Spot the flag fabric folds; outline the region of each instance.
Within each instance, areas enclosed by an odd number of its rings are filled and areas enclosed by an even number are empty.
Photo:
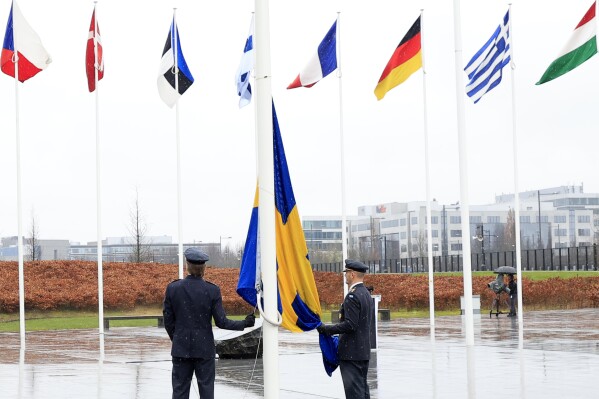
[[[16,2],[13,1],[7,24],[0,61],[1,69],[4,73],[15,78],[15,50],[18,54],[18,80],[23,82],[31,78],[46,68],[51,61],[51,57],[43,46],[39,37],[24,18]]]
[[[95,8],[94,10],[90,25],[86,50],[86,72],[89,92],[95,91],[95,70],[98,70],[98,82],[104,77],[104,68],[103,51],[99,26],[96,20],[95,13]]]
[[[336,69],[337,65],[336,39],[337,33],[337,21],[336,21],[329,30],[308,63],[291,84],[286,89],[291,89],[301,87],[311,87]]]
[[[422,67],[421,38],[421,19],[419,16],[396,48],[393,54],[387,64],[379,80],[374,92],[378,100],[383,99],[387,92],[399,85],[409,78],[412,74]]]
[[[473,56],[464,69],[470,82],[466,85],[466,94],[476,103],[488,92],[498,85],[502,79],[502,70],[504,66],[508,65],[511,59],[511,36],[509,30],[509,9],[501,23],[490,38],[478,52]]]
[[[310,262],[308,258],[308,251],[292,187],[276,113],[273,105],[273,146],[274,156],[276,247],[278,290],[278,307],[282,317],[282,326],[292,332],[310,331],[320,325],[321,308],[318,294]],[[258,240],[258,191],[256,191],[254,206],[241,266],[237,292],[245,300],[253,306],[257,306],[256,288],[260,289],[261,283],[259,274],[256,268],[259,263]]]
[[[273,102],[273,133],[276,245],[278,301],[278,310],[282,317],[282,327],[294,332],[311,331],[322,324],[320,303],[308,254],[307,247],[292,187],[276,113]],[[260,268],[258,215],[259,209],[259,192],[257,187],[249,227],[241,264],[237,289],[237,293],[252,306],[257,307],[257,293],[262,287]],[[319,335],[319,340],[325,370],[330,377],[338,365],[337,351],[338,337]]]
[[[162,55],[159,71],[158,82],[158,90],[161,98],[169,107],[173,107],[181,95],[185,93],[193,83],[194,79],[187,65],[183,55],[177,26],[174,19],[171,26]]]
[[[597,53],[595,10],[597,5],[594,2],[576,27],[572,35],[567,43],[536,84],[539,85],[548,82],[569,72],[582,64]]]
[[[239,65],[236,75],[236,80],[237,92],[240,98],[239,101],[239,108],[242,108],[250,103],[252,95],[250,81],[250,74],[254,67],[254,49],[253,45],[254,25],[254,16],[252,16],[249,33],[244,48],[244,52]]]

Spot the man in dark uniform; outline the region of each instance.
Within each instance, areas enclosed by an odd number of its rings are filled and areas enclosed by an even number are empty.
[[[223,308],[221,293],[219,287],[203,279],[205,268],[205,263],[209,258],[207,254],[196,248],[188,248],[184,253],[186,259],[188,275],[185,279],[176,280],[167,285],[163,306],[163,312],[165,328],[172,342],[172,348],[171,352],[173,365],[172,372],[173,399],[189,399],[189,395],[192,378],[194,371],[198,384],[200,399],[214,399],[215,363],[215,346],[212,328],[212,318],[219,328],[231,330],[242,330],[255,324],[255,318],[253,314],[248,315],[244,320],[236,321],[228,319]]]
[[[372,313],[372,300],[369,292],[363,283],[364,276],[369,268],[361,262],[352,260],[346,260],[345,270],[346,282],[349,289],[340,310],[340,323],[332,325],[322,325],[317,328],[319,333],[327,335],[340,334],[338,352],[340,370],[343,382],[346,399],[370,399],[367,377],[371,349],[370,338],[370,329]]]
[[[508,286],[509,290],[509,294],[510,302],[509,300],[510,307],[510,311],[508,315],[508,317],[514,317],[518,314],[516,313],[517,293],[517,284],[514,279],[514,275],[513,274],[509,274],[509,281]]]

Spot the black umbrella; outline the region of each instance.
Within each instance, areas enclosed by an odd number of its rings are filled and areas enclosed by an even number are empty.
[[[500,266],[493,272],[499,274],[499,273],[506,274],[517,274],[516,268],[515,268],[511,266]]]

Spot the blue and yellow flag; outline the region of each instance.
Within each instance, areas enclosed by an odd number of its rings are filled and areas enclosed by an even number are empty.
[[[308,255],[308,251],[294,195],[275,109],[273,104],[273,133],[275,209],[277,273],[278,283],[278,307],[283,319],[281,326],[293,332],[311,331],[321,324],[320,318],[322,313],[318,294]],[[256,190],[251,220],[242,261],[237,289],[238,294],[253,306],[256,306],[256,290],[261,288],[259,268],[260,261],[258,239],[259,235],[258,216],[258,190]]]

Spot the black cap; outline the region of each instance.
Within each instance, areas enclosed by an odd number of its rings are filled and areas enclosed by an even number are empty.
[[[194,264],[203,264],[209,260],[209,256],[198,248],[187,248],[184,252],[185,257],[188,262]]]
[[[345,266],[346,270],[351,270],[363,273],[366,273],[368,270],[368,266],[359,261],[349,259],[345,259]]]

